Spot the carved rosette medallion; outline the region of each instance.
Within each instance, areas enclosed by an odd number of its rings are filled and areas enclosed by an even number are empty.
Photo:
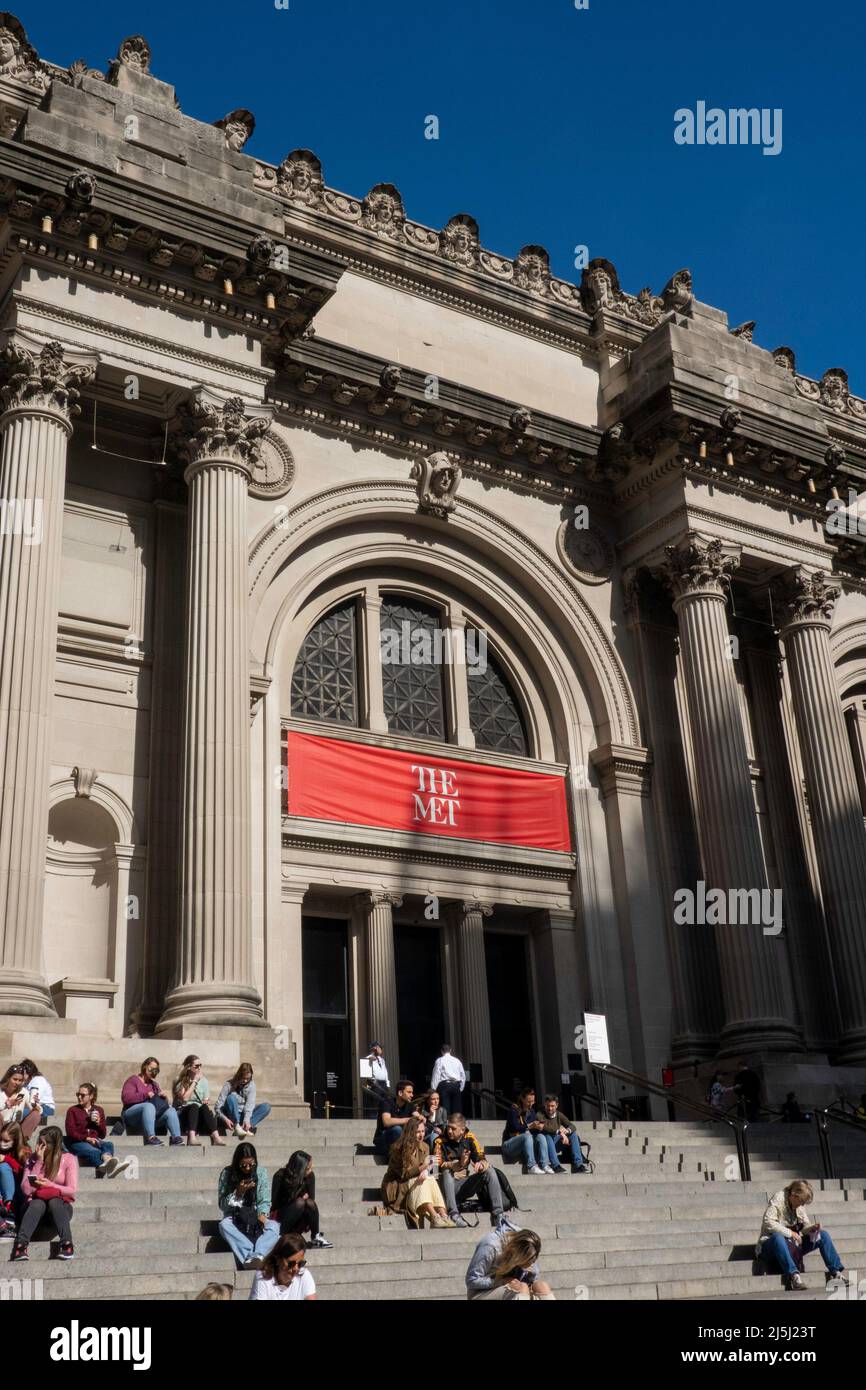
[[[615,560],[613,548],[607,538],[597,527],[579,528],[573,524],[573,519],[569,518],[561,523],[557,533],[557,549],[561,560],[567,569],[585,584],[599,584],[609,581],[614,568]]]
[[[272,428],[261,439],[259,456],[255,462],[249,486],[250,496],[264,500],[282,497],[290,491],[295,477],[295,466],[292,454],[288,446]]]

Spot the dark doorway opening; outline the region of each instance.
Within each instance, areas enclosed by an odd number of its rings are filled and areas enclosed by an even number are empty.
[[[416,1095],[426,1088],[444,1036],[444,1016],[441,967],[440,933],[438,928],[397,924],[395,928],[395,947],[400,1065],[403,1076],[414,1081]],[[392,1076],[392,1083],[399,1079]]]
[[[529,940],[522,935],[499,932],[485,932],[485,951],[492,1040],[495,1087],[511,1099],[520,1087],[535,1083],[527,950]]]
[[[348,997],[348,928],[346,920],[311,918],[302,920],[302,958],[304,1025],[304,1098],[313,1108],[313,1115],[323,1115],[325,1097],[337,1108],[337,1117],[346,1117],[352,1114],[353,1096]]]

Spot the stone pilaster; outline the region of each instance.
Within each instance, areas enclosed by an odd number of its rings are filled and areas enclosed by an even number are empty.
[[[402,896],[383,890],[373,890],[360,895],[359,901],[366,915],[366,963],[369,1029],[369,1041],[379,1041],[382,1047],[393,1088],[400,1077],[396,971],[394,942],[393,909],[402,905]]]
[[[21,335],[0,354],[2,397],[0,471],[0,827],[0,1014],[55,1016],[50,994],[42,975],[43,910],[50,765],[50,725],[54,678],[67,446],[80,388],[94,376],[96,357],[66,353],[58,342],[41,343]]]
[[[189,488],[184,695],[184,740],[178,965],[158,1031],[179,1027],[262,1025],[261,998],[252,982],[249,707],[250,703],[247,604],[247,486],[271,412],[263,408],[248,411],[240,399],[221,400],[200,391],[180,418],[179,446],[188,465],[184,474]]]
[[[740,550],[717,539],[690,533],[679,545],[667,547],[663,574],[671,588],[679,628],[682,666],[693,742],[700,828],[707,889],[764,891],[768,888],[726,617],[726,580],[739,564]],[[802,1049],[802,1042],[791,1016],[792,1007],[787,986],[789,976],[784,939],[765,935],[761,924],[714,925],[719,958],[725,1021],[721,1036],[721,1051],[728,1054],[756,1050],[789,1051]]]
[[[797,732],[801,749],[837,991],[839,1015],[839,1061],[866,1062],[866,934],[863,927],[866,908],[866,833],[829,643],[832,616],[839,589],[823,572],[798,567],[783,578],[776,593],[781,605],[781,631],[790,680]]]
[[[462,1036],[460,1042],[463,1062],[468,1071],[471,1062],[480,1063],[482,1070],[482,1085],[490,1090],[494,1090],[493,1052],[484,940],[484,919],[492,914],[492,908],[475,900],[465,900],[456,906],[456,926],[459,984],[461,1004]],[[489,1106],[483,1105],[482,1112],[485,1116],[491,1113]]]

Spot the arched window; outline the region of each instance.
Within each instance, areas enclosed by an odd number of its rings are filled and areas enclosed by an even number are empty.
[[[291,689],[291,708],[293,716],[313,718],[348,724],[357,724],[357,673],[355,604],[352,600],[333,609],[318,621],[305,638],[294,668]]]
[[[467,629],[467,660],[466,664],[469,704],[470,725],[478,748],[524,756],[528,755],[528,743],[523,719],[517,699],[502,668],[487,646],[484,634],[475,629]]]
[[[416,599],[398,595],[385,595],[381,607],[381,637],[383,704],[390,731],[428,739],[445,740],[446,734],[443,670],[444,636],[439,609]]]

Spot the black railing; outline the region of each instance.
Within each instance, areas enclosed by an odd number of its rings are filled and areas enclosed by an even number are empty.
[[[751,1177],[747,1133],[750,1121],[731,1118],[703,1103],[689,1100],[677,1095],[676,1104],[707,1121],[727,1125],[734,1134],[741,1180],[751,1182]],[[611,1076],[667,1101],[671,1101],[671,1089],[651,1081],[647,1078],[611,1064],[590,1063],[599,1083],[599,1097],[609,1110],[611,1102],[605,1102],[604,1091],[604,1076]]]
[[[855,1131],[866,1137],[866,1123],[847,1111],[845,1107],[851,1104],[842,1098],[822,1109],[816,1108],[814,1112],[819,1151],[824,1169],[824,1177],[830,1179],[836,1178],[830,1127],[830,1123],[834,1123],[846,1129]]]

